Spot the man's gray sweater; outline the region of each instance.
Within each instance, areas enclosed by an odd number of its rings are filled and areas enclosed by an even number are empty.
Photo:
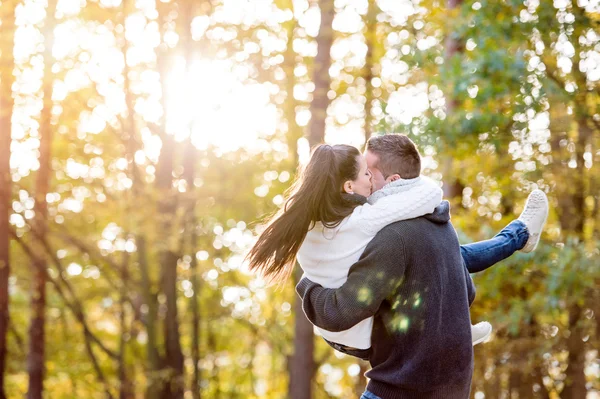
[[[370,380],[366,389],[383,399],[425,399],[429,398],[468,399],[473,369],[473,354],[469,308],[475,296],[475,288],[462,260],[458,239],[450,220],[449,205],[445,200],[431,215],[394,223],[382,229],[366,248],[359,261],[351,267],[346,284],[336,289],[326,289],[305,278],[298,283],[296,290],[303,299],[303,308],[309,320],[317,326],[333,332],[342,331],[371,316],[375,316],[369,358],[372,368],[366,375]]]

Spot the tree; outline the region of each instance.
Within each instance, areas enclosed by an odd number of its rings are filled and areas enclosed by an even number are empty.
[[[317,55],[314,60],[313,79],[314,87],[313,97],[310,106],[310,110],[311,118],[309,124],[307,133],[309,144],[311,149],[324,141],[325,135],[325,127],[327,111],[330,101],[328,95],[331,83],[331,78],[329,74],[329,69],[331,65],[331,47],[333,43],[334,35],[332,23],[335,13],[333,1],[329,0],[319,0],[319,5],[321,18],[319,32],[316,38],[317,46]]]
[[[10,250],[9,219],[12,207],[12,179],[10,165],[12,125],[11,121],[14,104],[12,89],[14,81],[13,68],[14,70],[13,40],[15,29],[15,15],[16,3],[12,4],[3,4],[0,19],[2,26],[2,32],[0,36],[0,50],[2,54],[0,68],[0,399],[5,399],[7,396],[5,390],[6,362],[8,352],[7,343],[7,335],[9,327],[9,278],[11,270],[10,265]]]
[[[52,51],[54,34],[56,5],[56,1],[49,0],[46,10],[46,16],[43,29],[45,39],[43,57],[44,61],[43,96],[43,106],[40,119],[40,167],[37,175],[35,191],[35,216],[32,223],[36,236],[43,241],[47,240],[47,227],[48,212],[46,198],[49,192],[51,176],[51,152],[53,127],[51,122],[53,105],[52,96],[54,80]],[[45,358],[45,330],[47,263],[42,251],[40,251],[39,264],[31,268],[34,275],[31,298],[32,316],[29,332],[29,345],[28,362],[29,380],[28,399],[42,399],[44,378]]]
[[[157,212],[161,246],[159,252],[161,293],[165,295],[166,309],[163,321],[165,348],[164,368],[165,378],[163,398],[182,398],[184,385],[183,370],[184,359],[181,347],[177,303],[177,267],[178,255],[173,245],[175,241],[171,235],[177,207],[175,194],[172,184],[172,178],[177,147],[174,136],[166,131],[167,95],[167,88],[166,75],[169,67],[168,58],[168,46],[163,42],[157,50],[157,70],[160,76],[161,90],[161,102],[163,114],[159,128],[162,145],[157,167],[156,186],[160,197],[158,201]],[[167,32],[171,14],[169,14],[171,3],[157,5],[159,29],[162,36]]]
[[[319,32],[316,39],[317,45],[317,55],[314,61],[313,77],[314,87],[313,98],[310,104],[310,112],[311,116],[307,134],[310,149],[325,141],[325,126],[328,106],[330,102],[328,95],[330,89],[331,79],[329,73],[329,69],[331,65],[331,48],[333,41],[333,29],[332,25],[335,12],[333,1],[329,0],[320,0],[319,5],[321,18]],[[303,314],[301,300],[296,297],[294,303],[295,319],[294,352],[290,360],[290,377],[289,394],[291,399],[310,399],[312,395],[312,379],[316,371],[316,366],[314,358],[314,338],[313,327]],[[295,273],[294,283],[298,282],[299,274]]]
[[[183,164],[183,177],[186,183],[186,195],[184,199],[185,215],[180,253],[187,253],[190,258],[190,277],[192,294],[190,298],[190,307],[192,312],[191,323],[191,349],[192,373],[190,387],[193,399],[201,399],[200,344],[200,311],[199,307],[200,293],[200,285],[198,269],[198,262],[195,251],[198,245],[196,209],[196,202],[194,196],[197,192],[195,188],[196,164],[198,153],[192,142],[192,131],[195,119],[191,118],[188,128],[188,136],[184,153]],[[196,8],[193,0],[188,0],[182,10],[182,45],[185,58],[187,79],[191,80],[193,75],[192,66],[194,59],[194,44],[192,34],[192,22],[195,15]],[[191,93],[188,92],[188,98],[192,98]],[[192,91],[191,86],[187,90]]]
[[[364,132],[365,130],[365,142],[367,142],[371,136],[373,131],[373,115],[374,89],[373,80],[375,76],[375,71],[378,59],[376,52],[377,50],[377,17],[379,10],[375,0],[369,0],[367,12],[363,19],[365,24],[364,33],[367,50],[365,62],[363,69],[363,77],[365,81]]]

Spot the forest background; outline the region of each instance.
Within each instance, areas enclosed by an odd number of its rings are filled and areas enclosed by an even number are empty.
[[[283,193],[314,146],[322,142],[352,144],[362,149],[369,136],[397,132],[409,134],[424,156],[424,173],[440,181],[452,206],[452,220],[463,243],[488,238],[521,212],[527,194],[536,187],[549,193],[551,212],[540,247],[531,255],[518,254],[474,278],[479,291],[471,312],[474,321],[489,320],[495,328],[492,341],[476,347],[473,398],[598,398],[600,389],[599,332],[600,320],[600,4],[597,0],[445,0],[0,0],[0,398],[289,398],[294,399],[357,398],[364,389],[367,364],[336,353],[314,334],[301,309],[291,281],[278,291],[247,271],[243,258],[261,228],[261,220],[284,203]]]

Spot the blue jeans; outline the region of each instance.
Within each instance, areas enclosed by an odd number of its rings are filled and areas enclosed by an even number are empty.
[[[496,263],[510,256],[518,250],[522,249],[525,245],[529,237],[529,233],[524,223],[518,220],[515,220],[510,223],[499,233],[491,239],[461,246],[461,255],[469,273],[475,273],[480,272],[492,266]]]
[[[362,395],[360,399],[381,399],[381,398],[368,391],[365,391]]]

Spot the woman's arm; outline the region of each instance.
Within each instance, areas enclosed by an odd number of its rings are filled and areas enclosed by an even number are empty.
[[[360,228],[366,233],[373,236],[387,225],[398,221],[410,219],[422,216],[433,212],[436,207],[441,203],[443,194],[441,189],[436,182],[426,177],[422,176],[419,181],[404,191],[400,191],[396,193],[385,196],[373,204],[366,204],[357,208],[352,216]]]

